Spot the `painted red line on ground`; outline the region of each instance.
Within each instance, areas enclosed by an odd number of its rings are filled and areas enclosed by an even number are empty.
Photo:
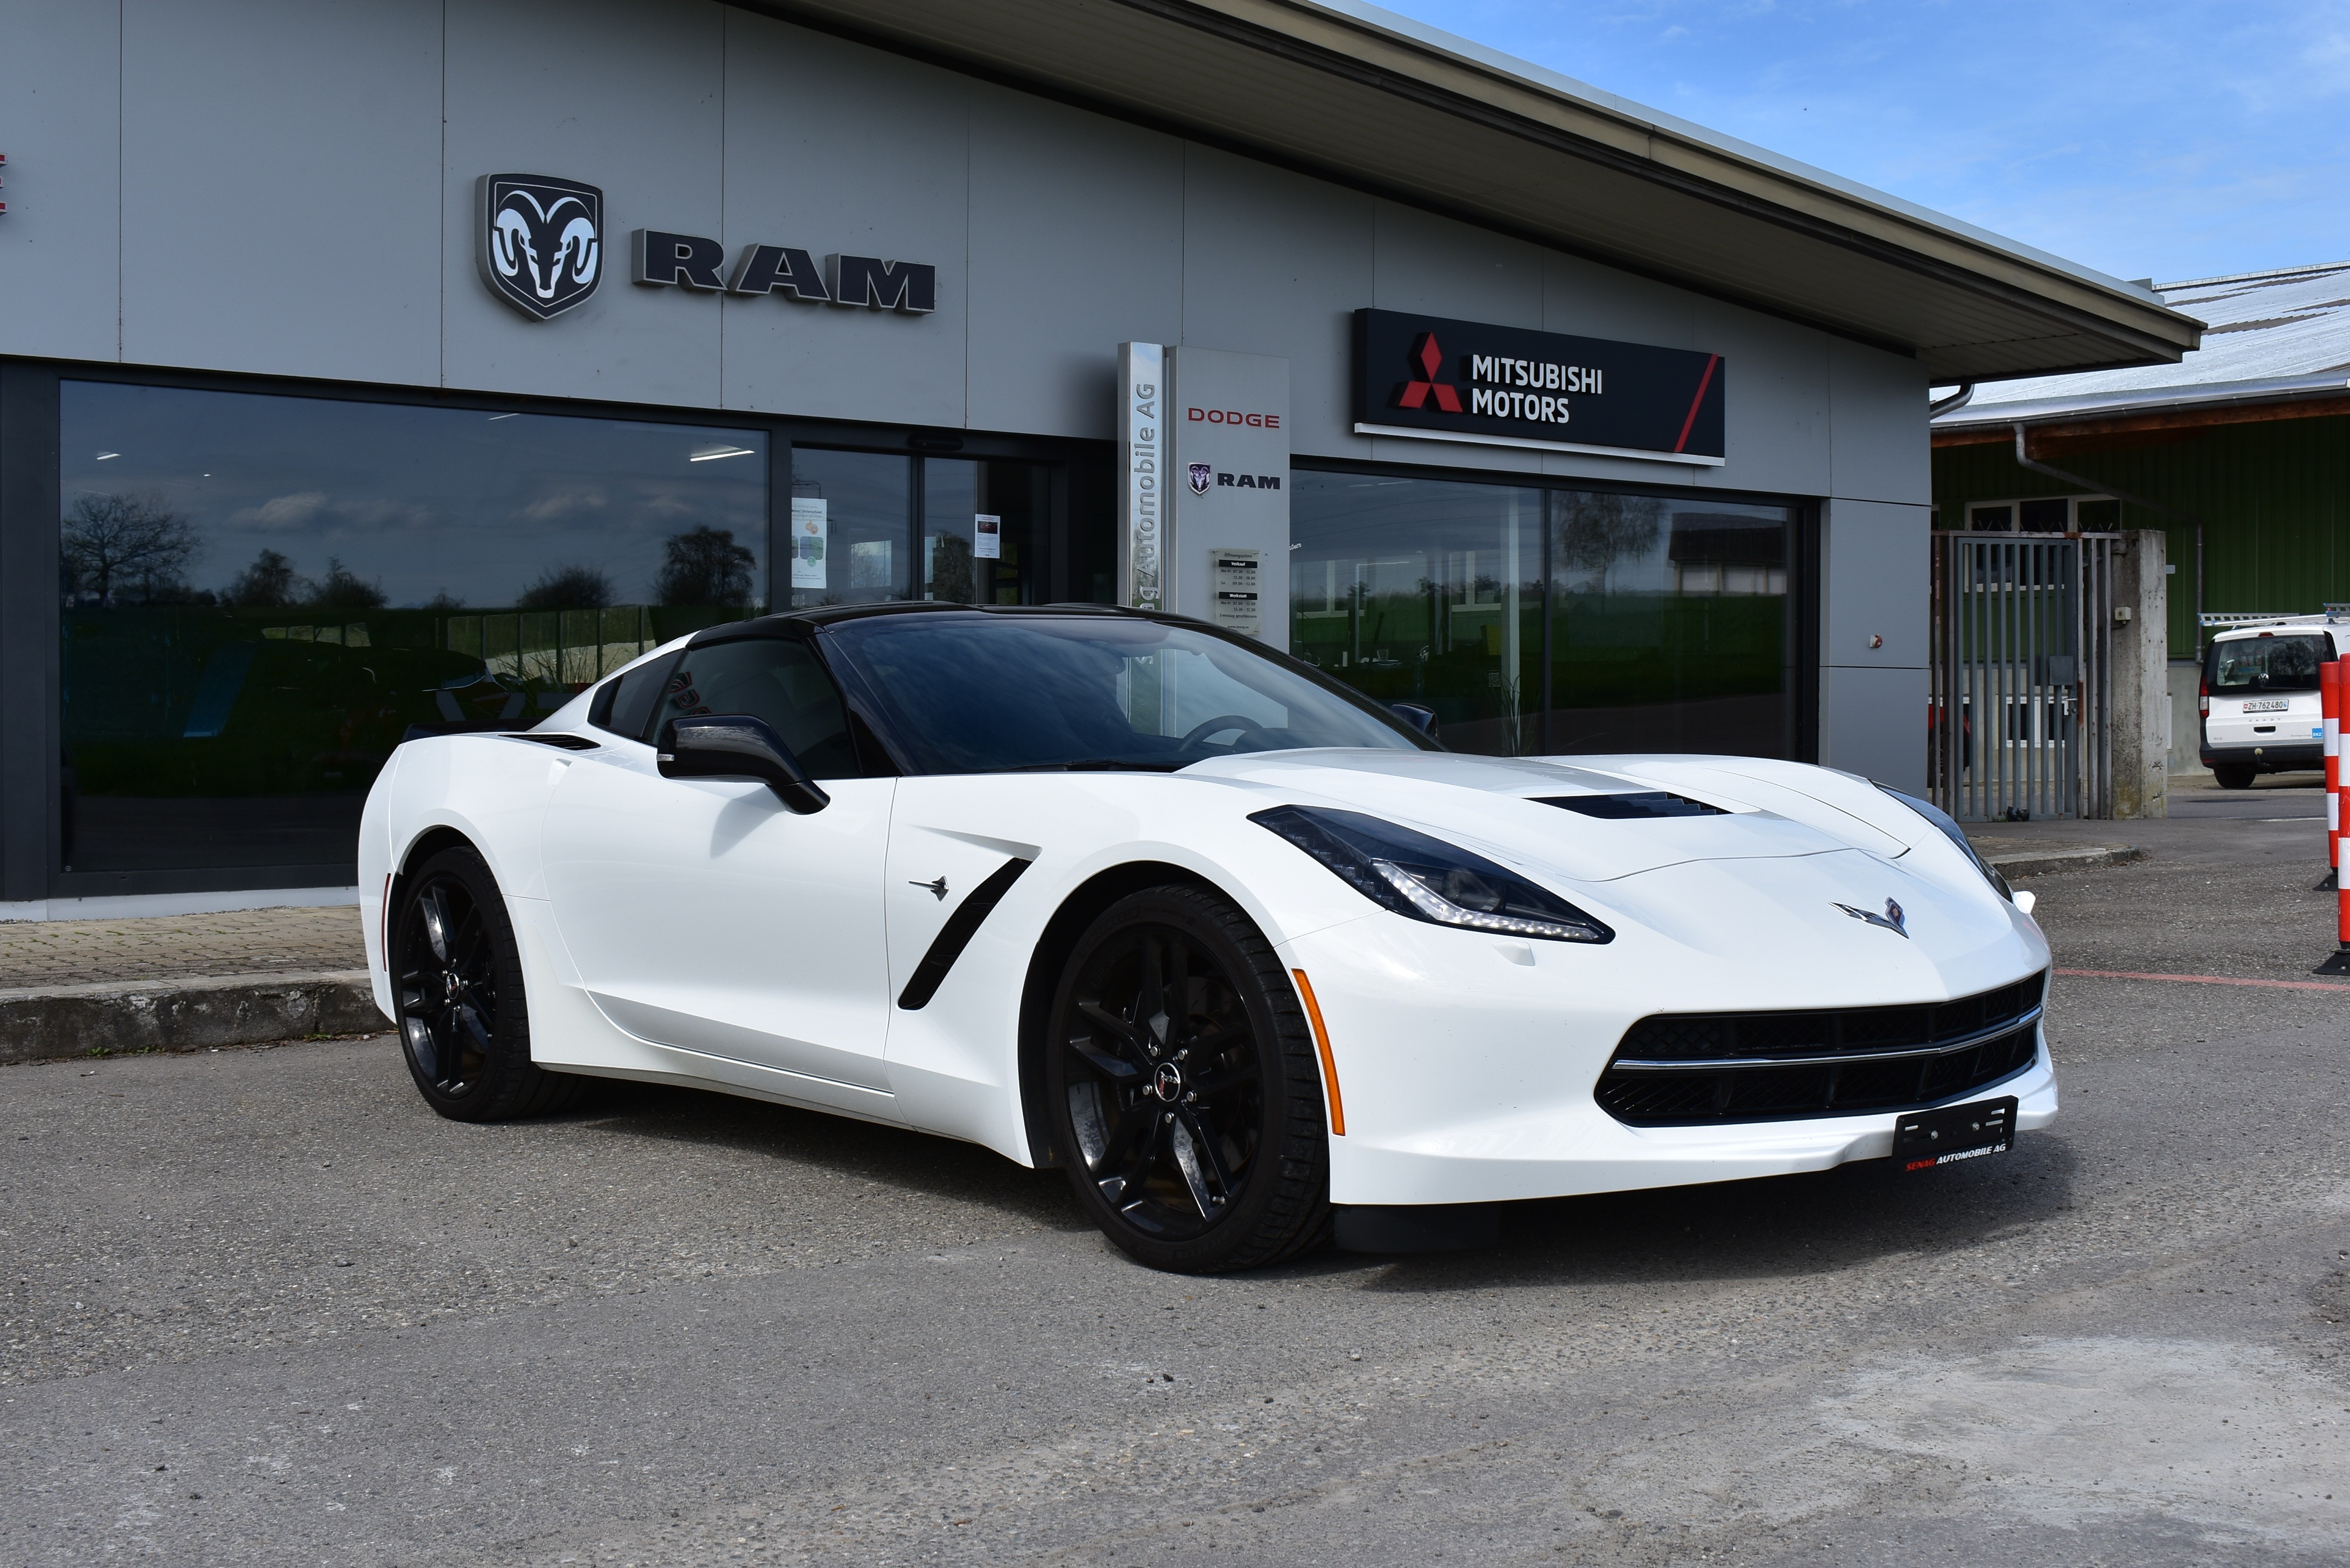
[[[2068,969],[2057,969],[2053,972],[2064,976],[2160,981],[2270,988],[2350,992],[2350,984],[2316,981],[2296,981],[2184,974],[2147,973]]]

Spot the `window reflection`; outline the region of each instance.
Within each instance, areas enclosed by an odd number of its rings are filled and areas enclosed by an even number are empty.
[[[65,867],[72,871],[348,865],[364,791],[408,728],[472,722],[528,723],[657,642],[765,607],[768,444],[763,431],[69,381],[62,384],[60,573],[64,643]]]
[[[1042,602],[1044,595],[1045,468],[1022,462],[870,453],[798,446],[794,449],[792,607],[798,608],[920,598],[947,602],[1018,605]]]
[[[1420,702],[1437,711],[1445,744],[1461,751],[1514,755],[1537,749],[1526,724],[1538,690],[1543,493],[1513,487],[1301,471],[1292,480],[1293,652],[1380,701]]]
[[[1451,749],[1495,754],[1617,751],[1691,751],[1789,756],[1794,743],[1788,577],[1794,511],[1786,506],[1326,472],[1299,472],[1293,482],[1292,650],[1378,699],[1432,706]]]

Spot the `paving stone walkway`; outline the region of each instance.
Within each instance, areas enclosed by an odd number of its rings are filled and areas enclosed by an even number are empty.
[[[365,964],[358,909],[349,906],[259,909],[205,915],[34,922],[0,922],[0,991],[89,983],[252,974],[360,970]]]

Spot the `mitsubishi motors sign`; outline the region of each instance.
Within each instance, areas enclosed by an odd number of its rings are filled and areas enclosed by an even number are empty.
[[[1713,466],[1725,461],[1726,367],[1719,354],[1546,333],[1391,311],[1362,309],[1355,315],[1355,433],[1595,453]]]

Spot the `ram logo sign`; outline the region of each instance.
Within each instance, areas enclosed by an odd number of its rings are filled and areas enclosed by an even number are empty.
[[[604,229],[603,193],[599,188],[565,180],[525,174],[484,175],[479,182],[479,260],[485,279],[494,293],[533,319],[546,320],[583,304],[595,291],[601,275]]]

